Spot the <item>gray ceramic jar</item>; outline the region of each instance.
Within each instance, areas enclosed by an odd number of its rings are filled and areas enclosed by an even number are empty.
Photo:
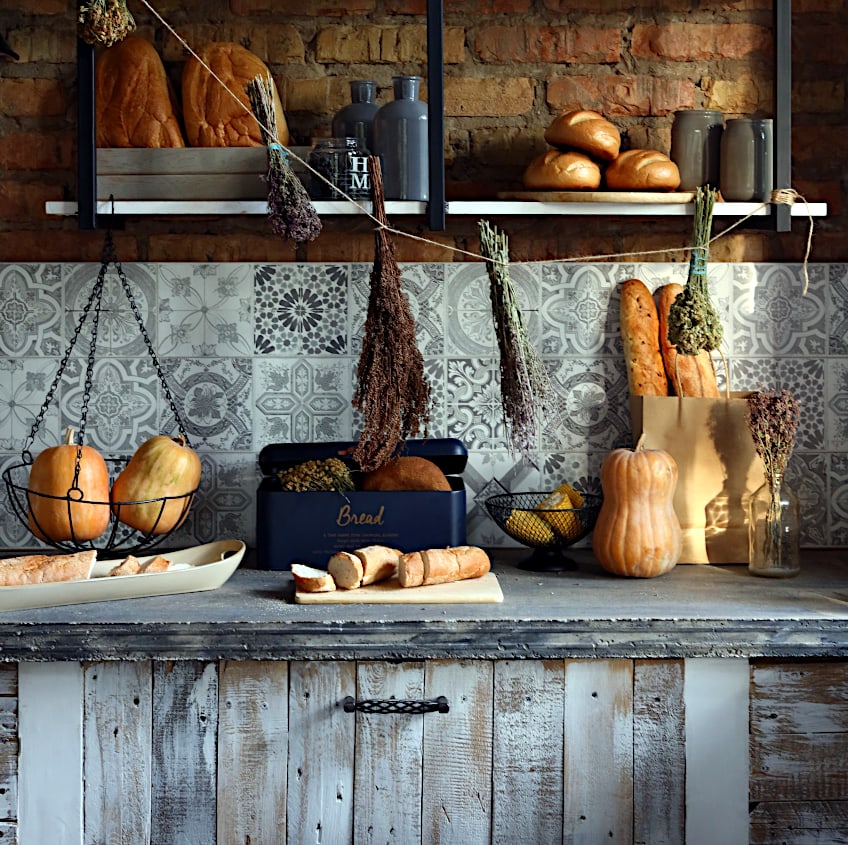
[[[427,201],[429,196],[428,133],[428,115],[427,104],[417,99],[422,78],[418,76],[394,76],[393,80],[394,100],[382,106],[374,118],[374,151],[380,158],[386,200],[408,200]]]
[[[368,152],[374,152],[373,129],[374,118],[379,108],[375,101],[376,97],[377,82],[369,80],[351,80],[350,86],[351,103],[345,106],[337,112],[332,121],[332,137],[354,137],[360,140]]]
[[[693,109],[675,112],[671,133],[671,144],[670,157],[677,165],[680,172],[679,191],[692,191],[703,185],[718,188],[720,172],[720,147],[723,128],[723,116],[720,111]]]
[[[764,202],[770,200],[773,188],[773,120],[765,118],[739,118],[728,120],[721,142],[720,187],[722,198],[726,201],[747,202],[754,201]]]

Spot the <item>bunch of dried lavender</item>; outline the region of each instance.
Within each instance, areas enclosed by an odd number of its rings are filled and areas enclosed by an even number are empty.
[[[535,449],[541,416],[552,410],[554,392],[546,369],[529,339],[508,270],[509,255],[507,236],[483,219],[479,224],[481,252],[486,260],[486,267],[490,282],[490,296],[494,323],[500,356],[500,373],[503,416],[512,448],[528,460]]]
[[[779,391],[755,391],[747,397],[746,419],[750,429],[757,453],[763,461],[766,477],[770,485],[776,485],[782,476],[793,450],[799,419],[800,405],[789,391],[783,389]]]
[[[80,38],[88,44],[99,44],[109,47],[122,40],[135,29],[136,25],[132,15],[126,5],[126,0],[81,0],[78,10],[78,33]]]
[[[278,141],[276,115],[273,103],[274,82],[270,77],[256,76],[247,86],[247,92],[253,112],[260,126],[262,137],[268,148],[268,169],[266,179],[268,186],[268,218],[273,232],[283,238],[300,243],[314,240],[321,232],[322,224],[304,186],[288,165],[283,147]]]
[[[675,346],[679,354],[696,355],[703,349],[710,351],[718,349],[722,339],[723,331],[719,316],[710,300],[707,277],[707,266],[713,211],[717,190],[707,187],[698,187],[694,202],[694,231],[687,283],[670,308],[668,318],[668,341]]]

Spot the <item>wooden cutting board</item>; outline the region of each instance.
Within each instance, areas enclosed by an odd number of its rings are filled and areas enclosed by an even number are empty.
[[[514,192],[499,192],[496,196],[500,199],[525,200],[544,202],[641,203],[689,203],[693,201],[695,196],[695,192],[623,191],[518,191]]]
[[[479,578],[434,585],[403,588],[395,578],[352,590],[337,590],[323,593],[296,591],[295,596],[296,603],[309,604],[403,603],[408,604],[496,603],[503,602],[503,594],[495,574],[490,572]]]

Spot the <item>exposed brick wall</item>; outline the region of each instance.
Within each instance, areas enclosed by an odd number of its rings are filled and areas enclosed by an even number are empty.
[[[445,0],[446,177],[449,197],[491,199],[496,191],[519,188],[522,169],[531,156],[546,147],[541,134],[558,110],[583,106],[605,112],[623,131],[626,145],[669,149],[672,114],[678,108],[711,107],[735,115],[773,109],[772,0],[664,0],[651,4],[627,0]],[[349,78],[376,77],[386,101],[393,73],[426,73],[425,0],[302,0],[285,15],[278,0],[158,0],[155,7],[195,45],[214,38],[242,41],[270,64],[283,96],[294,143],[308,144],[312,137],[329,134],[331,114],[347,102]],[[75,151],[75,0],[7,0],[0,7],[0,30],[22,59],[0,61],[0,261],[89,260],[97,257],[102,234],[79,232],[74,219],[46,218],[44,201],[76,198]],[[829,202],[830,216],[816,222],[813,257],[817,262],[848,259],[848,211],[845,204],[848,119],[846,92],[848,9],[842,0],[793,0],[793,186],[810,199]],[[297,249],[270,236],[262,218],[168,218],[127,220],[117,240],[125,260],[188,261],[369,260],[374,250],[368,222],[345,217],[327,219],[318,241]],[[529,259],[677,249],[689,243],[690,219],[641,220],[562,217],[499,219],[510,234],[513,257]],[[789,235],[747,230],[717,242],[714,260],[800,260],[807,228],[799,219]],[[433,234],[433,246],[398,238],[402,260],[468,260],[449,247],[476,250],[476,217],[450,217],[447,232]],[[129,0],[142,33],[155,42],[174,81],[179,79],[184,49],[139,3]],[[399,218],[392,222],[417,234],[428,234],[419,218]],[[654,255],[655,260],[684,260],[680,252]]]

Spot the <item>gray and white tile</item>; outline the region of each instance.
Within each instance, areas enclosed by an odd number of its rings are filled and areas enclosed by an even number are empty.
[[[0,354],[11,356],[47,356],[60,359],[65,347],[62,338],[62,264],[0,264]]]
[[[34,454],[60,442],[60,418],[58,397],[53,397],[48,405],[44,407],[49,391],[58,369],[58,361],[52,359],[20,357],[0,357],[0,450],[9,451],[28,449]],[[38,426],[33,433],[33,427],[38,419]],[[30,435],[34,439],[29,442]]]

